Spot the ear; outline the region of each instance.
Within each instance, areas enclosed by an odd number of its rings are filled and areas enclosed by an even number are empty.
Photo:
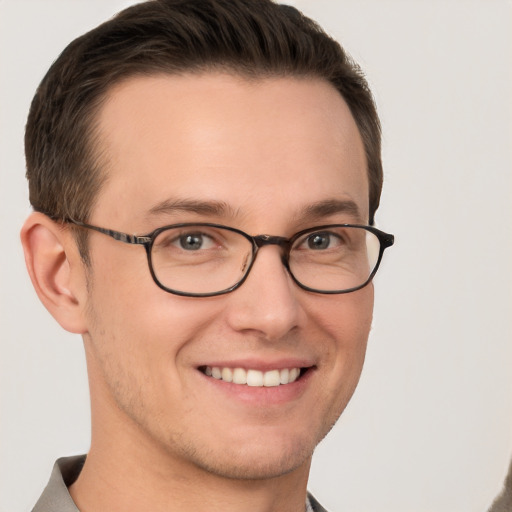
[[[35,212],[30,215],[24,224],[21,231],[21,239],[24,251],[26,264],[32,283],[39,298],[46,308],[63,328],[71,332],[81,334],[87,332],[84,313],[87,296],[86,276],[85,269],[72,235],[68,227],[55,222],[42,213]]]

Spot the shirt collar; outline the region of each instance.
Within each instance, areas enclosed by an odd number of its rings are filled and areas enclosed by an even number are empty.
[[[46,512],[49,510],[57,510],[60,512],[79,512],[69,493],[68,488],[77,478],[83,466],[86,456],[82,455],[80,456],[68,457],[58,459],[54,465],[50,479],[40,498],[31,512]]]

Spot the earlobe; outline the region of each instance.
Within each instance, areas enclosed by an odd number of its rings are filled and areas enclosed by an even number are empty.
[[[26,265],[33,285],[38,296],[43,304],[62,327],[71,332],[81,334],[86,332],[85,321],[83,313],[85,298],[85,276],[76,276],[77,272],[83,273],[75,245],[69,232],[60,225],[41,213],[35,212],[28,217],[21,231],[21,239],[24,251]]]

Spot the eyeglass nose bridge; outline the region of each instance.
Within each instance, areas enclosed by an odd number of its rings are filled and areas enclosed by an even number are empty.
[[[266,245],[277,245],[286,249],[288,249],[290,245],[289,239],[279,236],[275,236],[263,234],[264,235],[259,235],[252,237],[254,242],[258,248],[260,248]]]
[[[251,237],[253,241],[254,246],[252,263],[251,264],[247,271],[246,278],[256,259],[257,254],[260,248],[269,245],[277,245],[282,249],[281,260],[282,263],[288,272],[291,273],[288,262],[291,248],[291,243],[289,239],[284,237],[264,234]]]

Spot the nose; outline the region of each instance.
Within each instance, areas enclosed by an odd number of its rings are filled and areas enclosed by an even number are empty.
[[[304,293],[294,282],[282,262],[282,250],[274,245],[261,248],[246,280],[240,287],[229,295],[230,303],[227,310],[227,318],[231,328],[239,332],[252,333],[257,336],[269,340],[278,340],[300,325],[304,314],[298,295]]]

